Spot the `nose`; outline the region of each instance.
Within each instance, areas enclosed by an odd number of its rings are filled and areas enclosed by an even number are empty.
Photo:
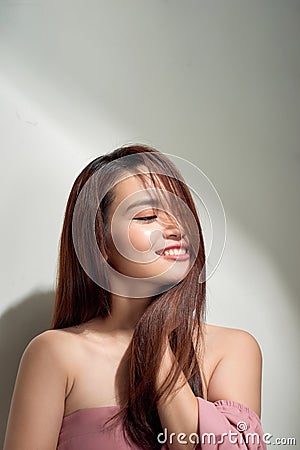
[[[184,237],[184,233],[182,228],[174,218],[169,218],[168,216],[168,220],[163,221],[163,229],[162,231],[165,239],[172,238],[174,238],[180,240]]]

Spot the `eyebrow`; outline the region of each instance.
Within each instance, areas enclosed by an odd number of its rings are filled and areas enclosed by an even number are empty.
[[[158,205],[158,201],[154,199],[142,199],[133,203],[127,207],[126,212],[127,212],[134,208],[138,206],[156,206]]]

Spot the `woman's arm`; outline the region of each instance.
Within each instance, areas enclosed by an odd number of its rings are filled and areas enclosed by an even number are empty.
[[[261,385],[262,357],[259,345],[252,335],[242,330],[233,329],[227,339],[226,346],[226,352],[214,371],[208,386],[208,400],[212,402],[223,399],[238,402],[250,408],[260,417]],[[194,395],[186,379],[184,386],[173,398],[168,397],[165,401],[161,400],[157,406],[163,430],[167,428],[168,438],[171,433],[175,433],[172,444],[167,444],[170,450],[194,449],[195,445],[190,443],[188,437],[192,433],[196,433],[199,437],[199,422],[201,425],[201,414],[197,399]],[[177,363],[168,342],[157,379],[157,387],[163,382],[172,364]],[[185,433],[186,437],[182,438],[188,442],[184,444],[179,443],[177,437],[181,433]],[[175,387],[185,379],[181,372],[181,378]],[[216,411],[216,415],[220,415],[220,411]]]
[[[3,450],[22,450],[26,449],[43,450],[56,450],[58,438],[64,412],[64,404],[68,383],[68,378],[65,361],[64,347],[61,337],[53,330],[49,330],[33,338],[25,349],[20,362],[10,408]]]
[[[213,402],[220,399],[237,401],[251,408],[260,418],[261,414],[261,392],[262,370],[262,354],[258,343],[254,337],[249,333],[243,330],[236,329],[232,329],[226,340],[226,346],[227,350],[225,355],[219,362],[209,382],[208,390],[207,394],[209,401]]]

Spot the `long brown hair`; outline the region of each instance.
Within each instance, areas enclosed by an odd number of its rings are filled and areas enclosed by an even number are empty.
[[[198,234],[199,246],[193,266],[184,279],[168,290],[155,296],[137,323],[129,347],[128,397],[126,402],[110,420],[122,420],[124,437],[129,442],[127,436],[142,449],[161,449],[157,437],[162,429],[156,405],[159,400],[172,392],[182,370],[195,396],[203,397],[203,383],[207,384],[202,370],[203,364],[203,351],[204,333],[203,324],[206,320],[206,282],[199,283],[199,276],[205,264],[205,252],[201,226],[192,196],[179,171],[165,155],[157,150],[145,145],[138,144],[123,146],[94,160],[87,165],[75,180],[68,199],[61,236],[57,280],[56,296],[51,328],[56,329],[74,326],[85,322],[97,316],[104,318],[108,316],[110,308],[110,292],[103,288],[89,277],[83,269],[77,257],[72,237],[72,219],[77,199],[86,182],[97,172],[101,174],[94,188],[94,194],[85,199],[85,210],[81,214],[86,214],[90,203],[97,202],[98,193],[105,190],[109,179],[131,169],[122,162],[123,156],[134,155],[131,164],[136,167],[149,165],[148,154],[154,155],[151,170],[156,169],[156,173],[167,171],[168,175],[159,175],[166,189],[184,201],[195,219]],[[107,234],[107,217],[108,209],[114,199],[114,193],[112,188],[101,200],[95,223],[95,230],[99,247],[103,255],[106,255],[105,238]],[[154,387],[163,352],[166,338],[168,338],[179,366],[173,368],[159,391]],[[154,186],[157,186],[157,180],[151,176]],[[99,267],[99,273],[104,268]]]

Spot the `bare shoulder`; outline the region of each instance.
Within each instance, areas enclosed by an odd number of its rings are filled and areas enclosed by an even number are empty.
[[[69,350],[71,346],[67,337],[66,333],[64,333],[60,330],[49,329],[37,335],[30,340],[25,349],[22,356],[21,360],[26,359],[35,361],[39,356],[44,354],[49,356],[51,358],[52,364],[54,364],[62,369],[67,376],[69,372],[69,366],[70,354]],[[70,380],[68,375],[68,385]]]
[[[28,347],[37,346],[41,346],[46,345],[56,350],[58,354],[64,352],[66,346],[68,346],[70,340],[69,333],[67,333],[62,329],[49,329],[44,331],[37,335],[29,342]]]
[[[75,338],[77,338],[77,334],[72,331],[71,326],[70,329],[49,329],[39,334],[32,339],[29,344],[31,346],[36,345],[47,346],[55,351],[58,357],[62,357],[67,364],[68,360],[73,354],[79,351],[79,346],[80,340]]]
[[[261,355],[261,349],[259,344],[255,337],[249,332],[243,329],[233,328],[221,326],[210,324],[204,323],[204,329],[206,334],[207,340],[207,345],[216,346],[220,349],[220,357],[225,357],[228,352],[231,353],[235,349],[244,349],[254,352],[256,352]]]
[[[78,346],[74,346],[74,336],[72,339],[72,333],[67,332],[65,329],[49,329],[35,336],[28,344],[24,352],[32,352],[47,351],[53,355],[54,361],[63,367],[67,376],[67,381],[66,396],[70,391],[74,381],[73,373],[71,369],[74,361],[74,353],[78,352]],[[73,352],[75,348],[77,352]]]
[[[221,327],[224,328],[223,335],[223,344],[224,358],[231,358],[229,357],[238,358],[242,362],[246,364],[252,364],[260,373],[262,365],[262,351],[260,346],[256,338],[249,332],[245,330],[232,328]]]
[[[241,361],[244,360],[245,363],[254,361],[260,367],[262,359],[262,354],[261,349],[255,337],[247,331],[240,329],[227,327],[204,323],[203,326],[205,346],[204,347],[204,368],[207,381],[209,383],[217,368],[224,362],[236,357]]]

